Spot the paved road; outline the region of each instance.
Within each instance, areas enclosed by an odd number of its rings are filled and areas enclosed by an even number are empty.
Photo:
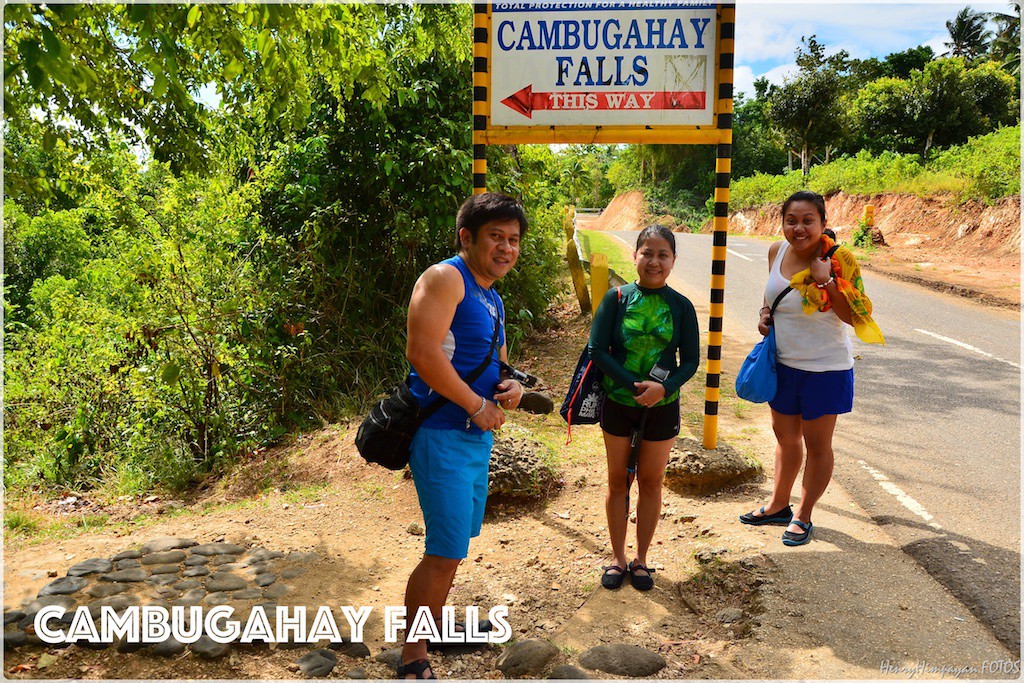
[[[874,317],[886,336],[887,346],[865,345],[852,335],[857,359],[855,412],[840,419],[836,440],[836,478],[912,557],[964,604],[1013,652],[1020,653],[1020,313],[987,307],[869,272],[864,272],[865,287],[875,306]],[[756,322],[767,272],[767,241],[730,237],[727,261],[723,359],[738,363],[757,339]],[[711,236],[679,234],[679,255],[672,282],[696,303],[707,303],[709,295]],[[637,233],[613,233],[634,245]]]

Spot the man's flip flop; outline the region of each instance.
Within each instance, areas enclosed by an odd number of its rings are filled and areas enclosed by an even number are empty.
[[[805,544],[810,540],[810,535],[813,528],[813,524],[809,522],[805,523],[793,518],[791,523],[796,525],[804,531],[801,533],[794,533],[787,530],[782,534],[782,541],[784,545],[791,546],[797,546]]]
[[[436,679],[429,662],[427,659],[418,659],[406,664],[401,664],[397,667],[396,671],[398,678],[403,679],[409,674],[413,674],[416,679]]]
[[[739,519],[742,523],[750,525],[781,525],[788,526],[791,522],[793,515],[791,506],[787,505],[786,507],[770,515],[765,515],[765,508],[761,507],[758,511],[761,515],[756,515],[752,512],[740,516]]]

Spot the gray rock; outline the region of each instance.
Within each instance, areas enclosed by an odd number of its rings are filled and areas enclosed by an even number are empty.
[[[200,587],[202,584],[200,580],[193,578],[188,578],[173,584],[173,588],[177,590],[184,591]]]
[[[633,678],[647,678],[659,671],[667,665],[663,657],[655,653],[634,645],[620,643],[609,645],[603,645],[592,648],[583,653],[579,659],[580,664],[588,669],[603,671],[611,674],[627,676]]]
[[[5,650],[11,650],[23,646],[28,642],[28,638],[26,632],[20,629],[5,629],[3,641]]]
[[[120,653],[134,653],[150,645],[140,640],[135,641],[123,639],[118,639],[115,644],[115,650]]]
[[[393,670],[397,670],[397,668],[402,662],[402,647],[386,650],[378,654],[374,659],[385,664]]]
[[[89,580],[80,576],[73,576],[69,575],[55,580],[44,586],[38,593],[38,597],[44,597],[50,595],[67,595],[78,591],[85,587],[89,584]]]
[[[202,555],[189,555],[187,559],[183,562],[187,566],[194,566],[203,565],[207,564],[210,560],[210,558]]]
[[[239,554],[245,551],[244,547],[238,545],[227,543],[209,543],[195,546],[191,548],[191,553],[194,554],[206,556],[231,555]]]
[[[146,555],[141,558],[141,564],[146,565],[155,565],[176,564],[186,560],[186,553],[182,550],[166,550],[168,551],[154,552]]]
[[[244,578],[228,573],[214,573],[207,577],[206,582],[206,586],[207,590],[212,592],[233,591],[245,588],[249,585]]]
[[[250,552],[243,561],[244,566],[249,566],[253,564],[281,558],[285,556],[283,552],[270,550],[262,548],[258,548],[251,551]]]
[[[329,675],[337,664],[337,658],[335,654],[329,650],[323,649],[318,649],[304,655],[294,662],[300,667],[303,674],[308,677],[325,677]]]
[[[24,612],[17,610],[13,610],[4,613],[4,626],[20,621],[25,616]]]
[[[158,598],[169,599],[175,599],[181,596],[181,591],[178,590],[171,586],[162,586],[155,589],[154,593]]]
[[[274,585],[263,589],[263,597],[273,600],[283,597],[288,594],[291,589],[283,583],[275,583]]]
[[[237,591],[232,594],[233,599],[238,600],[255,600],[263,598],[263,592],[258,588],[249,588]]]
[[[129,586],[124,584],[110,583],[104,584],[96,584],[88,588],[85,592],[88,595],[95,598],[104,598],[121,593],[128,590]]]
[[[124,583],[140,582],[145,580],[149,575],[146,571],[140,568],[132,568],[117,571],[110,573],[101,575],[100,580],[109,582]]]
[[[338,652],[343,655],[354,658],[368,658],[371,654],[370,648],[361,642],[353,642],[345,638],[340,641],[331,642],[327,647]]]
[[[68,570],[67,575],[75,577],[79,576],[83,576],[94,573],[103,573],[111,571],[113,564],[111,560],[100,558],[94,558],[75,564]]]
[[[287,560],[293,562],[302,563],[306,563],[314,561],[320,558],[319,554],[314,551],[308,551],[306,552],[292,552],[287,555]]]
[[[555,453],[552,448],[536,440],[527,429],[511,424],[508,429],[503,428],[495,436],[490,465],[488,489],[488,495],[496,500],[512,498],[517,499],[527,498],[534,499],[546,496],[562,484],[557,472],[549,463],[555,461]]]
[[[497,667],[507,678],[518,677],[536,677],[559,652],[558,648],[547,640],[533,639],[528,639],[515,642],[505,650],[496,662]]]
[[[99,599],[86,605],[92,618],[95,620],[100,617],[101,613],[102,607],[110,607],[119,615],[125,611],[130,606],[141,605],[139,598],[133,595],[116,595],[111,597]]]
[[[168,639],[154,645],[149,651],[153,655],[164,657],[171,657],[179,655],[185,651],[187,646],[185,644],[178,641],[172,636]]]
[[[207,594],[203,601],[207,604],[215,606],[227,604],[231,602],[232,598],[227,592],[215,592]]]
[[[200,588],[196,588],[186,592],[179,598],[171,602],[171,606],[183,606],[188,607],[198,605],[201,603],[206,596],[206,591]]]
[[[199,639],[190,646],[193,653],[202,658],[207,659],[213,659],[218,658],[226,654],[230,651],[231,647],[230,643],[218,643],[206,635],[201,635]]]
[[[424,536],[425,530],[423,526],[416,522],[413,522],[408,526],[406,530],[410,535],[417,536]]]
[[[532,414],[551,414],[554,410],[554,403],[551,397],[543,393],[537,392],[526,392],[523,396],[519,405],[519,409]]]
[[[211,574],[211,570],[204,566],[195,566],[187,569],[182,572],[182,577],[193,577],[206,576]]]
[[[584,671],[576,667],[567,664],[563,664],[555,668],[548,677],[548,679],[562,680],[583,679],[590,679],[590,676]]]
[[[137,568],[141,566],[140,560],[131,558],[119,560],[114,564],[114,569],[119,570]]]
[[[209,564],[212,566],[217,566],[236,563],[238,558],[230,554],[225,555],[220,555],[209,557]]]
[[[178,573],[180,570],[177,564],[161,564],[150,567],[149,570],[153,575],[167,574]]]
[[[349,670],[345,673],[345,678],[350,679],[359,679],[359,680],[367,678],[367,674],[365,669],[361,667],[356,667]]]
[[[719,611],[716,615],[716,620],[722,623],[728,624],[733,623],[742,619],[744,615],[743,609],[738,608],[726,608]]]
[[[171,550],[184,549],[196,546],[197,542],[192,539],[173,537],[163,537],[149,541],[140,547],[141,553],[135,557],[148,554],[163,552]]]
[[[152,576],[146,580],[146,583],[155,586],[167,586],[178,581],[181,578],[176,574],[160,574],[158,575]]]
[[[274,583],[277,579],[276,575],[269,573],[262,573],[255,576],[254,581],[255,584],[260,587],[265,587],[270,585]]]
[[[665,482],[668,487],[677,492],[685,494],[705,494],[717,492],[759,478],[763,472],[759,463],[749,461],[731,446],[720,442],[716,450],[705,450],[700,442],[690,438],[680,438],[674,445],[666,471]]]
[[[118,553],[111,557],[111,561],[116,562],[128,559],[139,559],[142,555],[141,551],[134,549],[130,549]]]
[[[283,579],[289,579],[298,577],[306,573],[305,569],[297,567],[287,568],[280,572],[280,577]]]
[[[58,605],[69,611],[74,610],[77,605],[76,600],[66,595],[50,595],[37,598],[30,603],[24,611],[27,617],[34,617],[35,613],[44,607]]]

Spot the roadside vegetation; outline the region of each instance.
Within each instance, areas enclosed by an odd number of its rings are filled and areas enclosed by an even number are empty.
[[[315,5],[11,5],[5,8],[4,231],[4,483],[9,497],[52,496],[64,491],[93,491],[111,498],[162,489],[179,490],[216,478],[287,434],[356,415],[404,374],[405,310],[416,275],[453,251],[455,211],[472,189],[471,7],[463,4],[348,4]],[[1019,17],[1008,18],[997,36],[941,59],[922,47],[879,60],[854,61],[809,39],[798,55],[804,84],[833,88],[838,119],[803,124],[826,137],[799,137],[793,88],[759,82],[754,97],[737,96],[733,169],[734,203],[774,201],[797,185],[851,191],[951,192],[963,199],[1019,193],[1019,105],[1013,61]],[[605,206],[618,193],[643,186],[658,212],[693,227],[704,220],[714,181],[714,148],[575,145],[488,147],[488,186],[521,198],[532,221],[518,268],[498,286],[506,304],[512,360],[563,287],[557,278],[564,248],[563,220],[567,206]],[[904,120],[894,103],[883,126],[872,107],[855,105],[866,91],[877,101],[913,102]],[[7,528],[32,530],[32,517],[15,515]]]

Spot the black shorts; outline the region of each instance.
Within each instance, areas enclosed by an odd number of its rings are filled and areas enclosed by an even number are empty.
[[[680,420],[679,401],[674,401],[666,405],[648,408],[644,432],[642,439],[648,441],[661,441],[675,438],[680,432]],[[615,402],[606,397],[602,406],[600,424],[603,430],[614,436],[627,437],[631,435],[631,431],[639,425],[644,408],[627,406]]]

